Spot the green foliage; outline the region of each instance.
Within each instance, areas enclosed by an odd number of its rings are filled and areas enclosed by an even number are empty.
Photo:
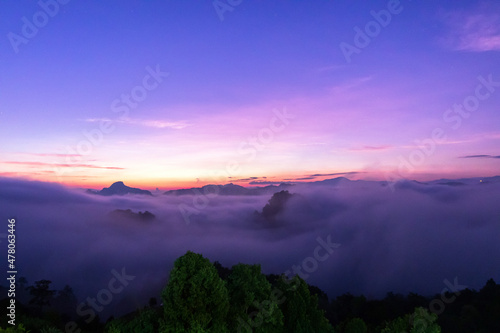
[[[228,316],[229,327],[231,332],[243,331],[262,332],[281,332],[283,328],[283,315],[278,305],[278,301],[272,293],[272,286],[261,272],[261,265],[251,265],[239,264],[232,267],[232,272],[228,278],[228,287],[230,298],[230,308]]]
[[[355,333],[377,332],[386,333],[439,333],[500,332],[500,286],[490,279],[480,291],[467,289],[439,294],[429,299],[412,293],[407,296],[390,293],[382,300],[368,300],[363,296],[341,295],[330,303],[326,294],[318,288],[310,286],[298,276],[288,279],[275,275],[264,276],[259,265],[239,264],[229,269],[217,263],[212,264],[200,254],[189,252],[177,259],[171,272],[169,282],[162,292],[163,308],[157,307],[156,299],[151,298],[148,307],[118,319],[111,320],[104,327],[98,316],[89,324],[81,318],[74,319],[82,333],[96,333],[105,331],[109,333],[196,332],[270,332],[274,333],[289,332],[333,332],[332,326],[325,318],[325,310],[332,324],[336,324],[336,332]],[[6,315],[0,323],[0,333],[36,332],[47,333],[61,333],[76,305],[77,301],[70,287],[66,286],[54,296],[54,291],[49,289],[50,281],[42,280],[27,288],[33,297],[30,307],[16,301],[16,322],[21,324],[14,327],[8,324]],[[438,316],[426,310],[432,302],[443,300],[443,307]],[[1,307],[7,307],[10,301],[6,298],[0,300]],[[321,309],[317,303],[321,298]]]
[[[381,333],[395,333],[408,332],[410,329],[410,322],[409,315],[405,315],[404,317],[399,317],[386,324],[386,325],[381,331]]]
[[[209,261],[201,255],[189,251],[184,255],[176,260],[170,275],[169,281],[162,293],[162,297],[164,304],[165,318],[163,330],[167,332],[223,332],[227,331],[226,318],[229,307],[229,297],[225,282],[221,280],[214,266]]]
[[[106,324],[105,328],[105,332],[108,333],[119,333],[126,332],[127,327],[127,323],[125,320],[121,319],[114,319],[112,320]]]
[[[412,325],[410,333],[441,333],[441,329],[437,323],[437,315],[433,313],[432,314],[426,309],[420,307],[416,308],[412,316]]]
[[[45,327],[40,330],[40,333],[63,333],[62,331],[54,327]]]
[[[23,323],[27,330],[28,329],[32,331],[36,332],[40,330],[45,327],[49,327],[54,325],[53,324],[45,318],[30,316],[21,315],[18,320]]]
[[[159,321],[160,317],[158,311],[155,309],[150,308],[146,308],[138,311],[130,320],[120,319],[114,319],[107,323],[105,328],[105,332],[110,333],[155,333],[159,331]]]
[[[437,314],[431,314],[428,310],[421,307],[417,307],[414,311],[412,315],[405,315],[404,317],[400,317],[388,323],[385,327],[380,333],[398,333],[402,332],[417,333],[441,333],[441,327],[436,323],[437,319]]]
[[[344,332],[347,333],[366,333],[367,331],[367,327],[363,319],[359,318],[352,318],[352,319],[348,321],[345,327]]]
[[[24,324],[18,324],[20,325],[12,326],[11,326],[5,329],[1,328],[0,329],[0,333],[29,333],[30,331],[26,329],[23,325]]]
[[[105,328],[105,332],[108,333],[121,333],[121,329],[119,328],[119,324],[115,323],[117,322],[112,322],[114,323],[107,324]]]
[[[312,333],[333,332],[333,328],[328,322],[324,315],[323,311],[318,308],[318,299],[316,295],[311,295],[307,283],[298,276],[294,276],[291,280],[283,279],[278,280],[277,287],[284,293],[284,301],[280,306],[284,316],[284,324],[285,332]]]

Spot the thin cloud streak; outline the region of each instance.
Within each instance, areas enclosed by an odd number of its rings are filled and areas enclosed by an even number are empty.
[[[32,156],[47,157],[81,157],[81,155],[77,154],[71,154],[53,153],[21,153],[19,154]]]
[[[363,172],[356,171],[353,171],[349,172],[342,172],[334,173],[316,174],[310,175],[310,177],[326,177],[333,176],[350,175],[354,175],[362,173],[365,173]]]
[[[486,155],[470,155],[466,156],[462,156],[459,158],[481,158],[496,159],[500,159],[500,156]]]
[[[125,170],[125,168],[119,167],[98,166],[86,164],[59,164],[55,163],[35,162],[12,161],[1,161],[0,163],[7,164],[17,165],[32,166],[41,166],[69,168],[83,168],[102,169],[121,170]]]
[[[136,125],[140,126],[158,128],[163,129],[161,128],[183,129],[192,125],[184,121],[172,121],[154,120],[136,119],[128,118],[120,119],[98,118],[87,118],[82,121],[89,122],[110,122],[122,124]]]
[[[335,86],[330,88],[329,91],[332,94],[342,94],[355,89],[359,87],[372,80],[374,78],[370,76],[366,76],[368,77],[362,77],[350,80],[344,83]]]
[[[366,146],[355,148],[351,148],[348,150],[353,151],[381,151],[390,149],[394,146],[388,145],[384,145],[380,146]]]
[[[248,183],[250,184],[248,185],[278,185],[284,182],[282,181],[252,181]]]

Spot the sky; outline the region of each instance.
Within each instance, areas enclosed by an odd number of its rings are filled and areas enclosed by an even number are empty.
[[[322,1],[318,2],[264,1],[106,1],[8,1],[4,1],[0,32],[0,176],[61,183],[69,186],[100,188],[120,180],[137,187],[168,189],[212,183],[234,183],[245,185],[330,178],[342,174],[351,179],[429,179],[498,176],[500,163],[500,4],[496,1]]]

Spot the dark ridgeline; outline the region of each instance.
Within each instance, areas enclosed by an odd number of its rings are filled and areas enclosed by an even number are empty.
[[[281,183],[279,186],[271,185],[263,187],[248,188],[230,183],[231,184],[219,185],[206,185],[202,187],[198,188],[180,189],[167,191],[163,194],[168,195],[222,195],[226,196],[233,195],[255,195],[272,194],[281,190],[287,189],[295,185],[288,183]]]

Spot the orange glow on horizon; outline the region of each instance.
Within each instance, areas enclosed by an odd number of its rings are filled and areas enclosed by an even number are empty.
[[[402,175],[397,179],[386,178],[390,175],[397,176],[397,171],[381,170],[360,171],[357,173],[351,173],[333,172],[307,172],[307,174],[287,174],[270,176],[229,178],[223,178],[210,180],[176,179],[147,179],[123,177],[91,177],[94,179],[87,179],[83,176],[78,176],[64,175],[60,176],[21,172],[16,172],[0,173],[2,177],[21,179],[31,181],[36,181],[56,183],[73,188],[95,189],[98,190],[109,187],[115,182],[122,181],[126,186],[144,189],[152,191],[156,191],[157,188],[162,191],[181,189],[195,188],[213,184],[216,185],[223,185],[231,183],[246,187],[262,187],[270,185],[278,185],[281,183],[303,183],[319,181],[340,177],[344,177],[350,180],[387,181],[406,179],[421,181],[430,181],[444,178],[453,179],[478,177],[476,173],[470,172],[452,172],[448,169],[446,173],[426,172],[422,172]],[[491,171],[480,175],[483,177],[489,177],[498,176],[498,172]]]

